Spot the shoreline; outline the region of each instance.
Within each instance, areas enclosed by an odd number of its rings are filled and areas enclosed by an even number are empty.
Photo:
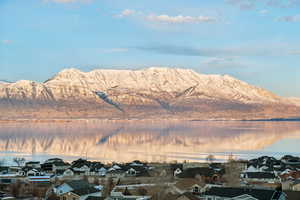
[[[91,122],[91,121],[112,122],[120,122],[124,121],[131,122],[150,122],[148,121],[155,122],[160,122],[164,121],[169,122],[179,122],[177,121],[184,122],[300,122],[300,118],[296,117],[297,118],[268,118],[246,119],[174,119],[171,118],[167,119],[141,119],[131,118],[125,119],[117,118],[113,119],[97,118],[61,118],[38,119],[29,119],[24,118],[12,119],[0,119],[0,123],[12,123],[17,122],[22,123],[27,122],[48,123],[70,123],[78,121],[87,121]]]

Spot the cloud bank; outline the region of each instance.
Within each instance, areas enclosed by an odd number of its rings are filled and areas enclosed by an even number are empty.
[[[189,16],[181,16],[183,15],[171,16],[167,15],[163,14],[165,15],[150,15],[146,17],[147,20],[155,22],[168,23],[175,24],[179,24],[190,23],[188,24],[195,23],[212,23],[217,22],[217,19],[213,17],[205,16],[199,16],[195,17]]]
[[[147,46],[137,47],[138,50],[147,51],[156,53],[161,54],[180,55],[185,56],[192,56],[215,57],[224,57],[247,56],[275,56],[292,55],[296,54],[290,52],[297,52],[292,49],[287,47],[277,46],[271,46],[271,44],[269,48],[264,48],[260,46],[254,47],[240,47],[218,48],[198,48],[187,46],[164,45],[159,45],[157,46]]]

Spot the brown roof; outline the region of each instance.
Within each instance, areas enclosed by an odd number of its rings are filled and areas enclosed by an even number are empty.
[[[203,186],[202,185],[199,180],[191,178],[182,178],[184,179],[180,179],[178,182],[177,181],[175,185],[178,189],[182,190],[186,190],[190,189],[193,185],[198,184],[199,186]]]

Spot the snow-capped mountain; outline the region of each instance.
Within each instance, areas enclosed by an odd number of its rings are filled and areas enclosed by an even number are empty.
[[[0,108],[6,112],[1,112],[0,117],[10,116],[21,117],[44,117],[48,118],[69,117],[134,118],[156,118],[160,116],[175,118],[199,118],[203,119],[222,118],[255,118],[279,116],[294,116],[299,110],[296,105],[266,90],[251,85],[227,75],[209,75],[201,74],[189,69],[161,68],[154,67],[141,70],[96,70],[89,72],[83,72],[76,69],[66,69],[43,83],[23,80],[15,83],[0,85]]]

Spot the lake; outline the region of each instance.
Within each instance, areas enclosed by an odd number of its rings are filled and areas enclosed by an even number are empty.
[[[135,160],[168,162],[176,160],[179,161],[193,161],[204,162],[207,155],[212,154],[219,161],[226,161],[231,154],[238,159],[247,159],[256,157],[262,155],[266,155],[278,157],[288,154],[300,156],[300,122],[234,121],[141,121],[137,120],[125,121],[121,121],[79,120],[74,120],[67,122],[0,122],[0,157],[10,163],[13,157],[24,157],[28,160],[44,160],[51,157],[59,157],[69,160],[76,159],[80,157],[105,162],[117,161],[118,162],[125,162]]]

